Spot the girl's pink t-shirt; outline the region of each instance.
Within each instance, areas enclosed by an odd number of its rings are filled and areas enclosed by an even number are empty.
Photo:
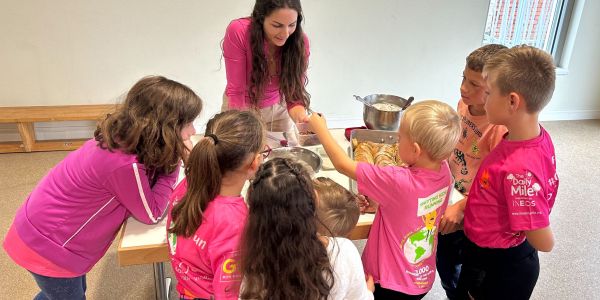
[[[225,93],[229,100],[228,104],[230,109],[248,109],[251,105],[248,90],[250,86],[250,80],[252,68],[252,55],[250,39],[250,30],[251,20],[248,18],[241,18],[232,21],[227,28],[223,42],[223,56],[225,60],[226,73],[227,83]],[[263,108],[272,106],[280,102],[281,98],[279,88],[280,74],[281,70],[277,69],[276,75],[272,76],[265,86],[263,97],[259,104],[259,108]],[[304,34],[305,53],[307,61],[310,54],[308,38]],[[293,100],[287,102],[288,111],[292,107],[298,105],[303,105],[302,102]],[[281,58],[279,53],[275,53],[276,60],[279,62]],[[264,47],[267,52],[267,42]]]
[[[7,253],[15,263],[29,271],[39,275],[57,278],[72,278],[84,275],[69,271],[56,265],[30,248],[23,242],[14,226],[11,225],[3,243],[4,248]]]
[[[453,187],[453,180],[447,162],[443,161],[439,171],[409,167],[380,167],[364,163],[359,163],[356,171],[358,191],[377,202],[379,207],[372,224],[362,258],[366,275],[370,274],[382,287],[412,295],[426,294],[434,284],[436,268],[437,226],[447,206],[449,197]]]
[[[489,248],[508,248],[517,246],[523,242],[526,237],[524,231],[536,230],[549,226],[549,215],[554,204],[559,184],[559,180],[556,171],[556,163],[554,147],[550,137],[546,130],[540,126],[541,134],[534,139],[523,141],[509,141],[505,139],[484,159],[478,172],[468,197],[464,214],[464,230],[467,237],[480,247]]]
[[[242,197],[228,197],[219,195],[209,203],[202,216],[202,223],[193,235],[189,237],[178,236],[167,232],[167,236],[172,267],[178,282],[176,287],[180,295],[189,298],[202,298],[209,299],[212,295],[216,299],[238,299],[239,288],[241,281],[241,277],[237,264],[239,257],[239,244],[248,213],[248,209]],[[179,202],[185,194],[187,189],[187,182],[185,178],[176,188],[171,197],[171,208]],[[171,226],[171,215],[169,212],[167,222],[167,229]]]

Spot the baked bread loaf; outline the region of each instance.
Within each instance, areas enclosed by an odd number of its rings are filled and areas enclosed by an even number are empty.
[[[365,162],[379,166],[401,165],[403,163],[398,161],[397,154],[397,144],[388,144],[369,142],[371,141],[360,142],[356,139],[352,139],[352,144],[354,151],[354,161]]]

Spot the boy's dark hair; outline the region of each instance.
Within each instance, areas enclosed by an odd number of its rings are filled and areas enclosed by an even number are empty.
[[[490,58],[499,51],[507,48],[506,46],[499,44],[489,44],[481,47],[475,50],[469,54],[466,58],[466,66],[470,69],[477,72],[482,72],[484,66],[486,62]]]
[[[314,186],[318,196],[318,204],[317,215],[320,222],[319,226],[319,232],[323,235],[333,235],[333,237],[346,237],[356,225],[360,215],[360,211],[356,200],[356,196],[330,178],[323,177],[319,177],[313,180]]]
[[[552,56],[546,52],[537,48],[526,45],[522,45],[500,51],[486,62],[484,69],[487,74],[492,74],[496,85],[504,96],[512,92],[520,94],[525,100],[527,112],[534,113],[541,111],[550,100],[554,91],[556,74],[554,62]]]

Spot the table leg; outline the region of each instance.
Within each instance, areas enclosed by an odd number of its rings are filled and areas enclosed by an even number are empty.
[[[171,278],[166,278],[164,271],[164,262],[158,262],[153,264],[155,284],[155,296],[156,300],[168,300],[169,297]]]

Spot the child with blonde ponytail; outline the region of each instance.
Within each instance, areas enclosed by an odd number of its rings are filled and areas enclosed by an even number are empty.
[[[172,266],[178,282],[177,287],[181,299],[237,299],[241,278],[236,266],[238,258],[238,246],[248,212],[247,207],[241,194],[245,182],[251,178],[269,153],[270,149],[265,150],[263,125],[256,115],[249,111],[227,111],[216,115],[208,122],[204,136],[192,150],[189,156],[185,171],[186,178],[177,186],[171,197],[172,204],[167,223],[167,232]]]

